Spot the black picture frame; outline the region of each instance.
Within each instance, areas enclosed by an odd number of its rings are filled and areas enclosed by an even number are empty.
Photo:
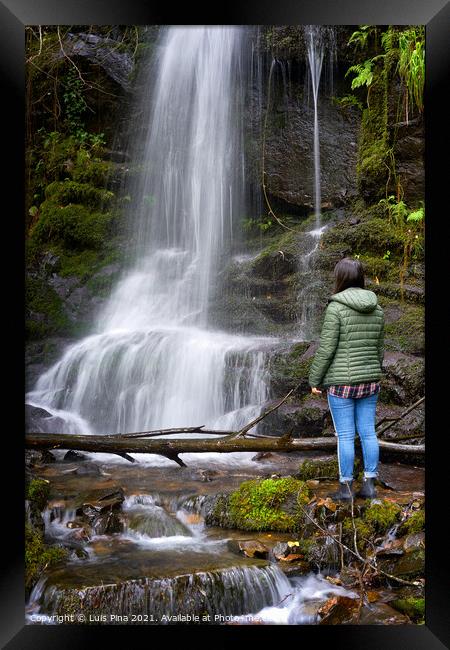
[[[311,644],[329,644],[332,648],[398,649],[406,650],[450,648],[450,588],[445,527],[447,512],[446,480],[450,473],[443,445],[449,433],[445,411],[446,377],[449,369],[448,318],[444,263],[449,255],[445,234],[445,202],[448,179],[449,118],[445,95],[450,79],[450,3],[443,0],[336,0],[261,0],[201,8],[188,2],[178,7],[142,0],[0,0],[0,66],[3,114],[2,129],[4,171],[2,189],[3,252],[11,255],[11,260],[3,264],[3,322],[5,326],[3,356],[8,362],[3,371],[9,391],[3,405],[2,484],[2,540],[6,546],[0,555],[4,562],[0,580],[0,639],[2,647],[17,650],[45,648],[79,648],[88,641],[107,642],[105,635],[127,647],[134,646],[137,633],[146,645],[154,642],[213,643],[215,647],[225,647],[239,638],[244,644],[280,641],[283,636],[288,643]],[[23,348],[25,337],[23,313],[24,291],[24,232],[21,228],[24,196],[24,116],[25,26],[36,24],[206,24],[426,24],[426,87],[425,91],[426,197],[426,423],[428,435],[426,458],[426,625],[384,626],[290,626],[207,626],[171,626],[155,628],[127,626],[26,626],[24,619],[24,571],[23,490],[24,380]]]

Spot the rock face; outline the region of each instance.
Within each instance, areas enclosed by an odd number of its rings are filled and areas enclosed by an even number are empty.
[[[273,127],[266,140],[266,164],[267,186],[270,194],[288,204],[310,209],[314,208],[314,155],[313,132],[314,115],[312,101],[309,107],[303,99],[300,101],[290,100],[283,112],[280,108],[276,118],[286,126],[278,129]],[[319,98],[320,150],[321,154],[322,202],[323,207],[337,207],[346,203],[357,194],[355,184],[359,117],[357,111],[353,110],[344,113],[327,98]],[[298,94],[305,93],[305,87],[298,87],[292,91]]]
[[[80,33],[75,34],[69,33],[64,45],[64,49],[67,55],[73,57],[84,57],[92,63],[102,68],[108,76],[126,90],[130,90],[130,76],[133,70],[133,60],[129,53],[118,50],[117,45],[117,41],[94,34]],[[60,58],[65,55],[59,50],[57,57]]]

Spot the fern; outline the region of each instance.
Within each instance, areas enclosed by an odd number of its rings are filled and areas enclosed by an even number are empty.
[[[408,215],[407,220],[409,222],[418,222],[423,220],[424,218],[424,207],[412,212]]]
[[[365,85],[368,87],[370,86],[373,80],[373,64],[372,60],[367,60],[362,63],[352,66],[346,71],[345,78],[349,74],[353,72],[357,75],[352,81],[351,88],[353,90],[356,88],[361,87]]]

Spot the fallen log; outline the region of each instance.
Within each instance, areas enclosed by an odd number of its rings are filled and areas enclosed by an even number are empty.
[[[120,454],[147,453],[161,455],[171,459],[181,465],[186,465],[177,455],[183,453],[203,453],[262,452],[266,451],[285,452],[312,450],[336,451],[336,437],[294,438],[290,436],[276,437],[255,437],[251,438],[223,436],[212,439],[200,438],[131,438],[115,435],[92,435],[52,434],[40,433],[27,433],[25,439],[25,447],[35,449],[70,449],[80,451]],[[425,445],[414,445],[400,444],[379,440],[380,448],[390,452],[395,452],[405,455],[423,455],[425,451]]]

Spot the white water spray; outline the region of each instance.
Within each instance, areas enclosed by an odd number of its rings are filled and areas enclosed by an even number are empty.
[[[320,229],[321,223],[320,217],[321,211],[320,145],[319,140],[318,105],[318,95],[324,55],[324,43],[321,26],[317,25],[307,25],[305,28],[305,36],[312,88],[314,105],[314,206],[316,222],[316,229]]]

